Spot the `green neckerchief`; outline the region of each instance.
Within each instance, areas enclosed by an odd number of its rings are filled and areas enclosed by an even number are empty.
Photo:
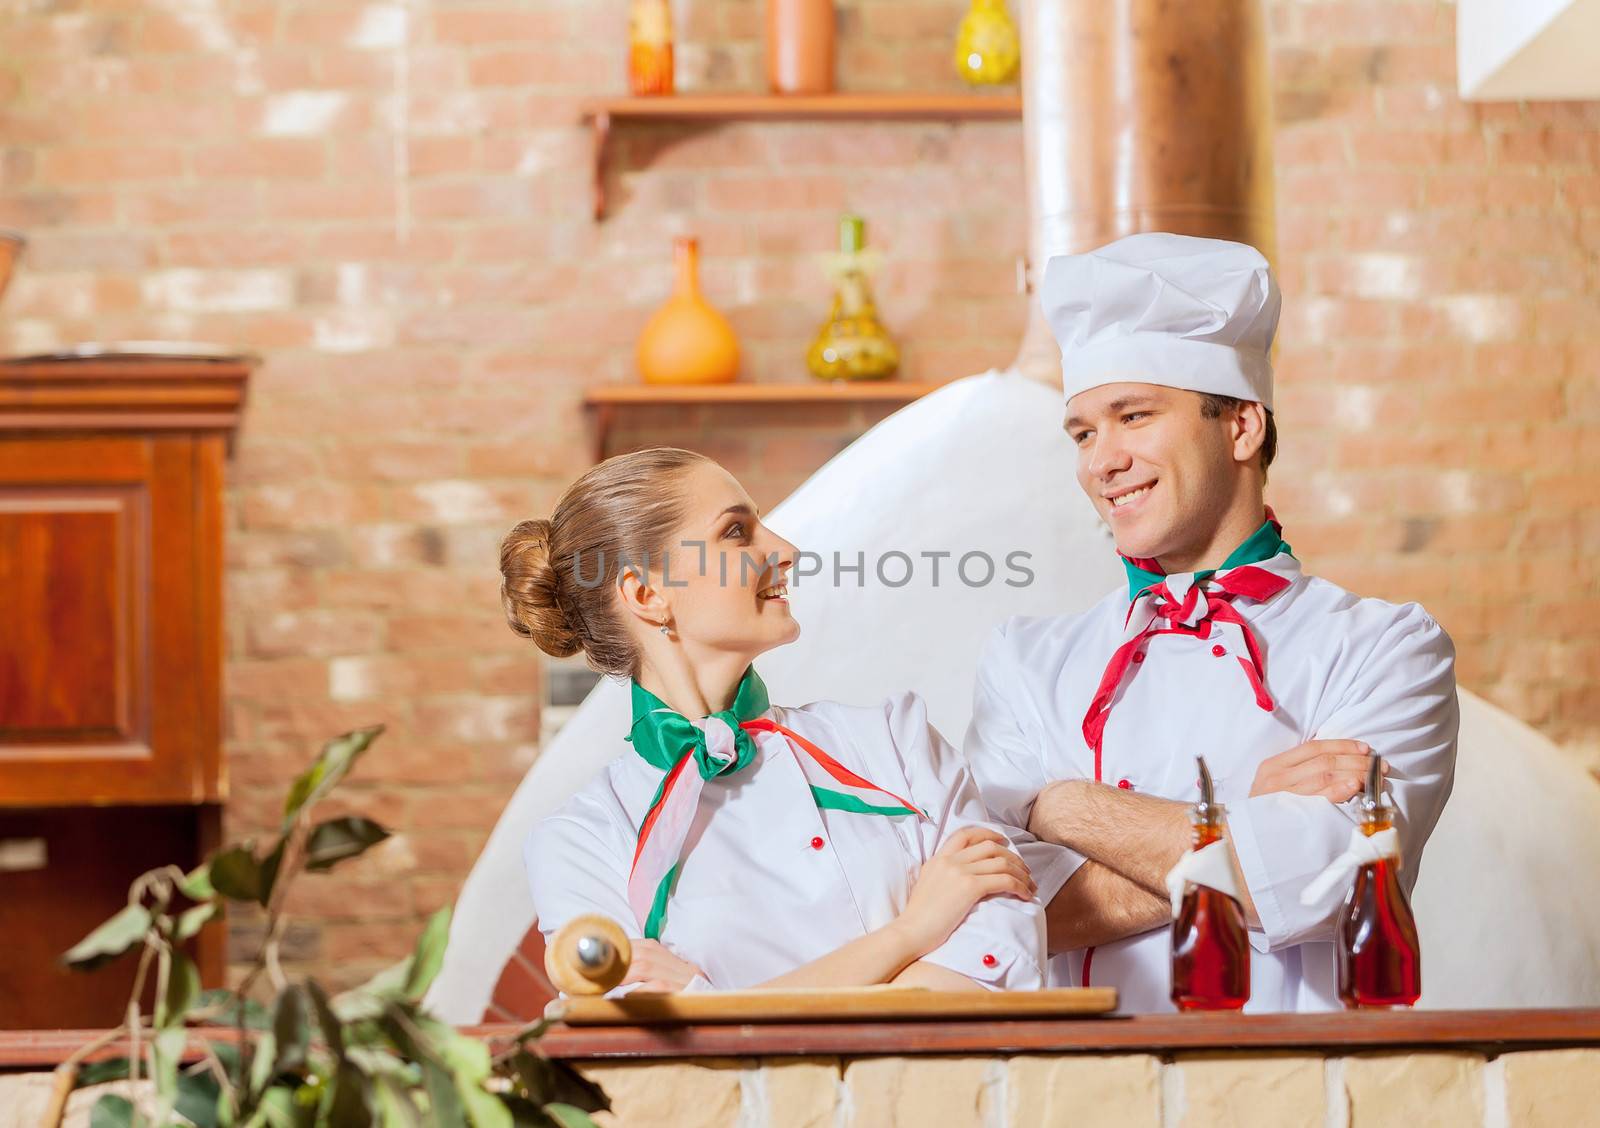
[[[735,735],[736,759],[726,764],[719,764],[709,758],[704,731],[635,681],[632,685],[632,724],[628,738],[644,761],[668,773],[686,752],[692,750],[697,770],[704,780],[740,771],[754,759],[756,745],[750,734],[740,727],[742,722],[755,719],[767,711],[770,705],[765,685],[752,666],[743,675],[730,708],[710,715],[725,722]]]
[[[743,724],[760,720],[760,731],[779,731],[790,741],[817,807],[877,816],[925,815],[909,803],[837,763],[827,753],[794,732],[761,717],[770,708],[766,688],[752,666],[741,679],[732,707],[714,714],[734,732],[734,759],[724,764],[711,759],[703,730],[636,683],[632,685],[633,725],[629,738],[639,756],[663,774],[639,829],[634,865],[638,866],[651,836],[658,832],[657,819],[669,799],[669,781],[682,778],[673,770],[690,754],[702,780],[739,772],[754,761],[758,745]],[[681,867],[681,858],[676,857],[659,873],[647,871],[640,879],[648,884],[648,907],[641,925],[645,937],[656,940],[662,933],[666,909]],[[688,794],[678,782],[670,792],[672,798]],[[630,903],[634,902],[634,872],[629,872]],[[672,825],[687,827],[683,819],[668,819]],[[651,854],[659,865],[663,857],[658,849]],[[878,796],[893,802],[872,802]]]
[[[1194,584],[1202,584],[1217,572],[1249,564],[1259,563],[1281,554],[1292,555],[1292,548],[1282,539],[1280,526],[1270,515],[1265,522],[1228,556],[1219,568],[1196,571],[1194,575]],[[1145,558],[1137,559],[1121,556],[1128,579],[1130,602],[1137,600],[1142,592],[1167,578],[1166,573],[1160,570],[1156,560]]]
[[[741,722],[756,719],[770,708],[764,684],[752,666],[747,669],[739,684],[732,707],[710,715],[725,721],[735,737],[735,759],[722,765],[710,758],[704,731],[636,682],[632,683],[632,726],[627,738],[641,758],[664,773],[649,805],[645,826],[662,801],[672,769],[687,752],[692,753],[697,771],[703,780],[740,771],[752,762],[758,749],[750,733],[741,727]],[[658,884],[643,928],[646,938],[657,939],[663,927],[667,902],[676,883],[680,865],[675,863]]]

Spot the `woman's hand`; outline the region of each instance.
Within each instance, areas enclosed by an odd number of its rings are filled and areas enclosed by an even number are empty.
[[[980,827],[966,827],[951,835],[921,868],[906,906],[892,926],[904,935],[917,958],[935,949],[948,938],[976,904],[990,896],[1012,896],[1024,901],[1034,898],[1038,889],[1025,864],[1000,833]]]
[[[1249,795],[1254,796],[1277,792],[1323,797],[1336,804],[1343,803],[1363,791],[1370,764],[1371,746],[1363,742],[1351,740],[1313,740],[1262,761],[1258,768]],[[1388,775],[1388,766],[1385,762],[1384,773]]]
[[[631,941],[632,956],[628,970],[621,984],[638,983],[642,985],[636,990],[646,992],[671,993],[682,991],[697,975],[705,974],[699,968],[677,956],[657,941],[645,939]]]

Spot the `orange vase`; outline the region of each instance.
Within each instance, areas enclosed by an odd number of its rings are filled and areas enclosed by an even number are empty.
[[[630,92],[637,96],[669,95],[674,92],[674,56],[670,8],[667,0],[633,0],[629,15],[629,39],[628,72]]]
[[[682,236],[674,241],[676,276],[673,295],[651,316],[640,336],[636,351],[637,365],[646,384],[709,384],[733,382],[737,374],[739,358],[738,340],[729,322],[701,296],[698,275],[698,240]]]
[[[812,95],[830,93],[834,88],[835,0],[767,0],[766,54],[769,85],[773,93]]]

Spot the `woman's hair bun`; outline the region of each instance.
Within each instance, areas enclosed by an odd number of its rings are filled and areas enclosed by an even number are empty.
[[[566,657],[578,652],[581,646],[580,636],[564,609],[560,577],[552,562],[552,523],[546,519],[522,521],[506,536],[501,545],[502,603],[509,625],[518,634],[531,639],[546,653],[555,657]]]

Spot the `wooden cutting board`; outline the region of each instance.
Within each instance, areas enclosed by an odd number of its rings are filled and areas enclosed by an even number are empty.
[[[1118,998],[1115,988],[1062,988],[1031,991],[945,991],[884,985],[858,988],[776,989],[668,994],[633,994],[617,998],[573,997],[554,1001],[547,1012],[572,1026],[772,1022],[817,1022],[867,1020],[1044,1018],[1102,1015],[1116,1009]]]

